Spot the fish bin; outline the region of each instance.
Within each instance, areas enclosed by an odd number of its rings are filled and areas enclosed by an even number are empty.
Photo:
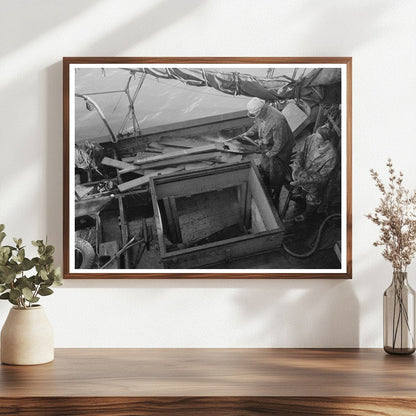
[[[153,177],[149,180],[157,235],[161,259],[164,268],[173,269],[203,268],[217,266],[222,269],[226,263],[241,258],[279,249],[283,238],[284,227],[266,190],[257,168],[253,162],[242,162],[216,167]]]

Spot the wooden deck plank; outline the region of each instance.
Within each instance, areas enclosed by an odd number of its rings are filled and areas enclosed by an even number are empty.
[[[124,169],[129,168],[132,166],[131,164],[124,161],[121,161],[107,157],[104,157],[100,163],[106,166],[113,167],[121,170]]]
[[[139,178],[134,179],[130,181],[128,181],[118,185],[118,189],[122,192],[123,192],[148,184],[151,177],[163,175],[168,174],[182,170],[181,166],[176,168],[168,168],[157,171],[153,173],[150,173]]]
[[[214,144],[204,146],[200,146],[195,148],[177,151],[150,157],[136,160],[135,159],[134,163],[136,167],[134,166],[121,170],[120,173],[121,174],[127,173],[135,170],[139,166],[150,163],[155,162],[166,161],[178,157],[196,154],[201,153],[205,153],[212,152],[218,150],[218,146]]]

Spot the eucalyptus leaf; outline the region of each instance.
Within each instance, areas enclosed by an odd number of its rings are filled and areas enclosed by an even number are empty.
[[[55,250],[55,249],[52,245],[48,245],[47,247],[46,245],[45,254],[46,256],[50,256],[54,254]]]
[[[21,238],[12,238],[16,246],[6,245],[2,246],[1,243],[7,235],[3,232],[5,226],[0,224],[0,299],[5,299],[20,307],[26,306],[30,303],[36,303],[40,298],[39,296],[50,296],[53,292],[49,287],[55,284],[62,284],[61,268],[54,268],[54,260],[53,256],[55,249],[53,245],[48,244],[42,240],[36,240],[32,241],[33,246],[37,247],[38,255],[30,259],[26,257],[25,249]],[[38,288],[39,297],[34,295],[37,291]],[[27,275],[31,270],[33,275]],[[32,269],[36,269],[35,273]]]
[[[2,247],[1,246],[0,253],[0,264],[4,264],[3,265],[7,263],[9,259],[11,252],[10,248],[6,246]]]
[[[21,248],[20,247],[22,243],[22,239],[20,237],[19,239],[15,237],[13,237],[13,239],[15,243],[17,248]]]
[[[48,280],[48,276],[47,272],[43,269],[44,270],[40,270],[39,274],[42,280],[44,281]]]
[[[36,288],[35,284],[31,281],[25,276],[22,276],[22,277],[18,279],[17,287],[22,290],[25,288],[27,288],[31,290],[32,291]]]
[[[54,284],[57,285],[61,285],[63,284],[63,280],[62,276],[61,269],[60,267],[56,267],[58,268],[54,269]]]
[[[4,284],[9,284],[13,283],[14,279],[15,279],[16,275],[13,271],[9,271],[3,276],[3,280],[2,278]]]
[[[48,287],[52,286],[55,282],[55,281],[54,277],[53,277],[49,275],[48,280],[44,281],[41,282],[41,285],[47,287]]]
[[[7,255],[9,255],[11,251],[11,248],[8,246],[2,246],[0,249],[0,253]]]
[[[38,274],[34,276],[34,283],[37,285],[44,283],[44,282],[41,277]]]
[[[44,286],[43,286],[39,289],[38,294],[42,296],[46,296],[50,295],[54,293],[53,290],[48,287]]]
[[[16,275],[22,271],[21,265],[16,263],[12,263],[10,260],[9,263],[8,268],[11,274],[12,272],[15,276]]]
[[[16,300],[20,297],[22,293],[19,289],[15,288],[14,288],[10,290],[10,299],[12,300]]]
[[[28,258],[24,258],[21,263],[21,265],[22,271],[26,271],[31,270],[34,266],[33,262],[29,259]]]
[[[9,302],[13,304],[14,305],[19,306],[18,301],[14,299],[9,298],[9,300],[8,298]]]
[[[20,263],[24,260],[25,256],[25,251],[22,247],[18,252],[16,257],[18,258],[19,263]]]
[[[33,294],[32,290],[27,287],[24,287],[22,290],[22,292],[24,296],[27,300],[31,302],[31,299],[34,297]]]

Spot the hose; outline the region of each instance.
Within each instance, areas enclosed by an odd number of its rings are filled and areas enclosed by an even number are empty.
[[[341,218],[341,214],[332,214],[328,216],[327,216],[321,224],[318,230],[317,236],[313,245],[312,249],[305,253],[296,253],[290,250],[285,243],[282,243],[282,247],[285,252],[290,255],[297,258],[306,258],[311,256],[317,249],[319,245],[323,228],[331,219],[337,218]]]

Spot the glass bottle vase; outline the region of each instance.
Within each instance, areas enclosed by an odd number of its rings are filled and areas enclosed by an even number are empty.
[[[412,354],[415,350],[415,292],[407,282],[407,272],[393,272],[393,277],[391,285],[385,291],[383,297],[383,309],[384,349],[387,353],[394,354]]]

